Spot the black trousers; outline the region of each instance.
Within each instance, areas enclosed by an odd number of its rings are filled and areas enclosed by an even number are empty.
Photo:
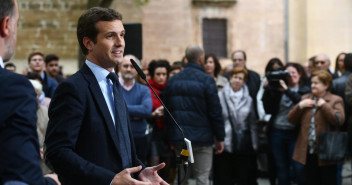
[[[214,178],[214,185],[257,185],[257,166],[256,155],[241,155],[230,153],[225,151],[221,154],[214,156],[214,163],[213,167],[214,173],[213,172]]]
[[[307,154],[307,159],[305,168],[306,174],[306,184],[309,185],[337,185],[337,165],[319,166],[318,165],[318,158],[317,154]]]

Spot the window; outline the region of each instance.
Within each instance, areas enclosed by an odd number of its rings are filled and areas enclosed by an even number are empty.
[[[214,53],[220,58],[226,58],[227,56],[227,23],[226,19],[210,19],[204,18],[203,21],[202,29],[203,33],[203,47],[205,52],[208,53]]]

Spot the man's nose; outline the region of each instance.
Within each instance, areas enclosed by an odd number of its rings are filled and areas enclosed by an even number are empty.
[[[122,36],[118,35],[115,40],[115,45],[119,46],[123,44],[124,42],[124,38]]]

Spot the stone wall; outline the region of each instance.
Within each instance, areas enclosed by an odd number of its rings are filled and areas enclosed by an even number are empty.
[[[218,18],[227,19],[227,47],[228,59],[233,50],[242,49],[246,51],[248,55],[247,66],[261,73],[262,73],[267,62],[271,57],[278,57],[283,59],[284,55],[284,18],[283,1],[279,0],[273,0],[269,1],[263,0],[239,0],[234,3],[193,3],[192,0],[151,0],[144,4],[139,4],[134,1],[126,2],[122,0],[115,0],[111,7],[121,12],[124,16],[124,22],[141,22],[143,27],[143,58],[148,59],[154,59],[163,58],[167,59],[171,62],[181,59],[187,46],[193,44],[197,44],[202,46],[202,22],[203,18]],[[221,59],[224,67],[232,62],[227,59]]]
[[[76,36],[76,26],[78,18],[83,11],[87,8],[87,0],[22,0],[18,1],[20,16],[18,27],[18,29],[16,53],[12,61],[17,65],[18,69],[17,72],[21,72],[23,68],[27,66],[27,58],[30,53],[35,51],[39,51],[45,54],[57,54],[60,58],[60,65],[63,65],[66,73],[71,74],[77,70],[78,66],[78,44]]]
[[[142,23],[143,29],[143,58],[148,60],[153,59],[165,58],[172,62],[181,59],[187,46],[193,44],[202,45],[202,18],[221,18],[227,20],[227,53],[229,58],[232,51],[242,49],[246,51],[248,57],[247,66],[262,74],[264,73],[264,67],[269,59],[273,57],[278,57],[284,61],[285,50],[284,27],[284,0],[238,0],[234,3],[195,3],[191,0],[113,0],[110,7],[122,13],[126,23]],[[19,0],[20,17],[16,53],[13,59],[20,72],[27,64],[27,55],[34,51],[40,51],[46,54],[55,53],[61,57],[61,62],[66,73],[71,74],[78,69],[78,45],[76,37],[76,25],[78,17],[87,7],[87,3],[93,0]],[[289,1],[289,12],[288,51],[289,61],[304,63],[310,56],[323,52],[328,54],[333,60],[340,51],[350,52],[352,48],[352,38],[351,34],[352,26],[352,0],[342,0],[335,4],[333,0],[317,0],[307,1],[303,0],[291,1]],[[221,59],[223,67],[231,63],[230,59]],[[99,4],[102,0],[95,0]]]
[[[290,60],[297,61],[302,63],[307,61],[312,56],[320,53],[324,53],[328,55],[332,62],[331,68],[334,68],[336,55],[341,52],[352,52],[352,1],[348,0],[341,0],[337,2],[332,0],[310,0],[308,1],[302,0],[290,1],[290,12],[289,25],[290,29],[289,46]]]

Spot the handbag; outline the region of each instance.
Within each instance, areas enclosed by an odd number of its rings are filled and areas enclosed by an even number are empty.
[[[336,132],[330,131],[330,124],[328,124],[328,131],[319,133],[319,142],[318,151],[319,159],[325,161],[337,162],[343,160],[345,156],[347,151],[348,141],[348,133],[346,132],[341,132],[340,130],[339,117],[338,113],[336,113],[335,116],[337,120],[338,129]]]
[[[227,101],[225,97],[225,93],[223,91],[223,95],[224,101],[226,105],[229,116],[230,123],[232,130],[232,139],[233,153],[240,154],[250,154],[254,153],[253,147],[252,146],[252,142],[250,130],[246,129],[236,129],[234,122],[233,124],[232,116],[232,112],[231,112]]]
[[[267,132],[268,122],[262,121],[258,121],[257,126],[258,124],[258,153],[265,153],[269,152],[270,148],[269,147],[268,134]]]

